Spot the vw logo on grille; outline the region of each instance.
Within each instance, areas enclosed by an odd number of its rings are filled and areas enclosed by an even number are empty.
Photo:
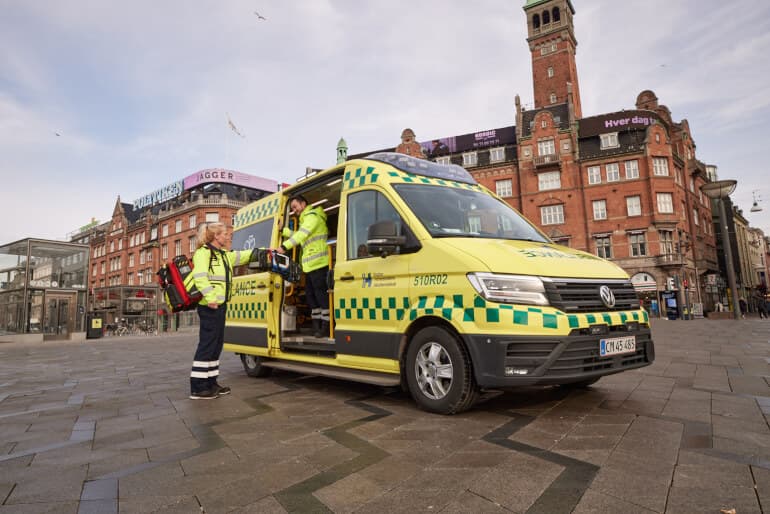
[[[604,305],[609,308],[613,308],[616,302],[615,297],[612,291],[608,286],[602,285],[599,290],[599,295]]]

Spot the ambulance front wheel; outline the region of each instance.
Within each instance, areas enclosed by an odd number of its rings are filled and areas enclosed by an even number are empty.
[[[262,358],[252,355],[242,354],[240,356],[244,369],[248,376],[255,377],[266,377],[272,372],[272,368],[269,368],[262,365]]]
[[[441,327],[428,327],[421,330],[412,338],[407,352],[406,365],[406,375],[409,391],[419,407],[427,411],[443,414],[452,414],[461,412],[471,407],[477,398],[478,390],[473,378],[470,359],[466,349],[454,334]]]

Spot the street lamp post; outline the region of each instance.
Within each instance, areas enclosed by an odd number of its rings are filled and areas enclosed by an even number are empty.
[[[716,199],[719,206],[720,214],[720,230],[722,239],[725,258],[725,264],[727,271],[728,284],[731,290],[734,319],[740,319],[741,315],[739,306],[731,244],[729,237],[724,199],[734,192],[737,184],[737,180],[721,180],[705,184],[701,189],[709,198]]]

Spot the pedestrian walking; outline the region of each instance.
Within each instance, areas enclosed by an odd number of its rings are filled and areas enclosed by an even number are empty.
[[[204,223],[198,230],[198,247],[193,256],[193,279],[196,287],[203,296],[196,309],[200,320],[199,339],[190,376],[191,399],[214,399],[231,392],[230,388],[218,384],[219,368],[219,360],[223,347],[227,302],[231,296],[232,270],[236,266],[248,263],[251,257],[251,251],[226,251],[225,247],[228,241],[227,227],[222,222]]]
[[[747,310],[747,303],[744,297],[740,297],[739,300],[739,306],[742,318],[745,319],[745,317]]]
[[[759,313],[760,319],[765,319],[768,317],[768,313],[766,305],[765,294],[760,285],[755,290],[753,294],[753,298],[754,302],[756,308]]]

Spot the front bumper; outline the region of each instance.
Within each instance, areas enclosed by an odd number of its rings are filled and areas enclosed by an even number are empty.
[[[559,337],[539,336],[470,335],[463,336],[470,352],[477,384],[483,388],[503,388],[532,385],[550,385],[574,383],[649,365],[654,361],[654,346],[649,327],[644,325],[631,326],[627,325],[611,326],[602,325],[571,331],[568,335]],[[600,357],[600,339],[635,335],[636,352],[606,357]]]

